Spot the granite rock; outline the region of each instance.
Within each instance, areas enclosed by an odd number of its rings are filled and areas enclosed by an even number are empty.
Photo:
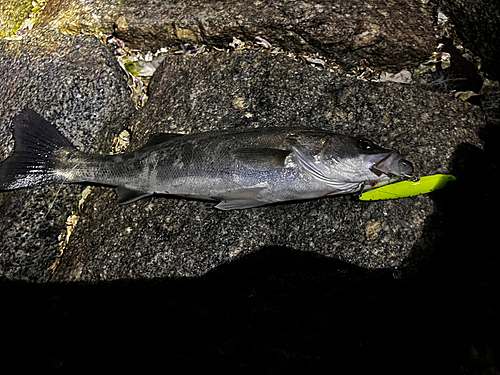
[[[279,246],[296,250],[311,251],[362,267],[396,269],[408,266],[407,261],[420,245],[424,253],[430,250],[420,243],[427,220],[435,211],[432,196],[421,196],[410,199],[364,203],[347,196],[276,205],[246,210],[225,212],[214,209],[214,203],[174,198],[157,197],[149,198],[122,207],[115,204],[115,194],[110,188],[98,188],[86,204],[82,217],[62,264],[55,272],[54,280],[73,280],[84,281],[202,275],[213,268],[260,249]],[[155,74],[150,86],[150,98],[146,106],[130,118],[129,127],[133,129],[132,149],[145,143],[150,133],[161,132],[193,132],[242,127],[310,126],[356,135],[364,135],[382,145],[397,149],[413,162],[418,175],[454,172],[455,153],[464,143],[480,149],[482,142],[476,133],[484,123],[484,117],[478,108],[448,96],[421,90],[417,87],[390,83],[370,82],[340,77],[331,72],[300,63],[286,56],[247,51],[228,53],[220,53],[189,57],[167,57]]]

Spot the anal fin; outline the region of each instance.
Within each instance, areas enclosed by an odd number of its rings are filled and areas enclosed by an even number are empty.
[[[253,199],[236,199],[232,200],[226,200],[221,202],[214,207],[221,210],[227,210],[244,209],[257,207],[269,204],[269,202],[265,202]]]
[[[127,204],[134,202],[142,198],[152,195],[151,193],[147,193],[130,189],[127,188],[122,186],[119,186],[115,188],[115,189],[117,196],[117,201],[120,205]]]

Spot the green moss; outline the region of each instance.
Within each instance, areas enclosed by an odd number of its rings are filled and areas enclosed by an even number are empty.
[[[33,7],[32,0],[0,0],[0,38],[8,37],[14,34],[22,24],[29,14]]]
[[[125,69],[129,72],[135,76],[139,76],[138,75],[136,67],[135,62],[130,62],[125,64]]]

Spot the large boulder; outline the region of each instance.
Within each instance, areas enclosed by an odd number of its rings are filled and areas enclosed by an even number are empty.
[[[407,259],[417,263],[435,250],[420,241],[425,231],[438,232],[439,228],[427,228],[427,222],[435,212],[436,207],[432,196],[421,196],[410,199],[364,203],[347,196],[276,205],[240,211],[225,212],[216,210],[213,203],[175,198],[152,197],[122,207],[115,203],[115,192],[108,188],[97,188],[85,205],[80,222],[61,265],[54,273],[54,280],[73,280],[84,281],[202,275],[213,268],[262,248],[281,246],[296,250],[311,251],[348,262],[361,267],[398,269],[415,266]],[[456,163],[462,156],[456,153],[464,145],[480,148],[482,144],[477,130],[486,123],[479,108],[447,96],[422,90],[417,87],[392,83],[366,82],[353,78],[342,78],[331,72],[300,63],[286,56],[248,51],[209,54],[189,58],[173,56],[165,58],[150,84],[150,98],[146,106],[130,119],[128,126],[134,130],[132,149],[144,144],[152,132],[193,132],[242,127],[307,126],[367,137],[384,146],[397,149],[413,162],[418,175],[440,173],[461,173]]]

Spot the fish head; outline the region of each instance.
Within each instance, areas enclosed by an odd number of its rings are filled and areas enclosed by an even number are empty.
[[[404,159],[402,155],[396,152],[393,152],[386,157],[381,160],[370,168],[372,172],[378,175],[382,175],[382,174],[404,178],[413,178],[413,174],[414,170],[412,163],[405,159]]]
[[[382,148],[371,141],[364,138],[347,137],[343,139],[333,138],[331,142],[326,142],[323,149],[323,159],[329,167],[331,177],[344,180],[351,183],[364,183],[373,186],[377,186],[402,179],[413,178],[413,165],[407,160],[401,154],[394,150]]]
[[[367,176],[370,176],[369,181],[372,186],[380,185],[397,180],[403,179],[414,178],[414,169],[412,163],[404,158],[404,156],[397,151],[383,148],[366,139],[360,139],[358,147],[360,150],[360,158],[362,161],[362,168],[364,168]],[[372,173],[368,173],[367,169]]]

